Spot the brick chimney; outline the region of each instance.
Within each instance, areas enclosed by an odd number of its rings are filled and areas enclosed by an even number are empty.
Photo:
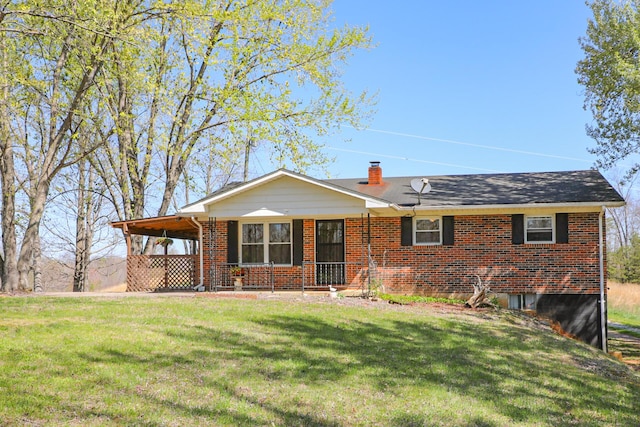
[[[370,166],[368,169],[368,185],[382,185],[382,170],[380,166],[380,161],[370,161]]]

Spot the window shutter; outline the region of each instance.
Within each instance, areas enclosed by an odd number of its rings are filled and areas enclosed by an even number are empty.
[[[569,243],[568,228],[568,213],[556,213],[556,243],[564,244]]]
[[[412,229],[413,221],[412,217],[401,217],[401,246],[412,246],[413,242],[413,231]]]
[[[238,262],[239,247],[238,244],[238,221],[227,221],[227,262],[231,264],[237,264]]]
[[[454,216],[442,216],[443,226],[443,245],[454,245]]]
[[[513,214],[512,217],[512,244],[524,244],[524,214]]]
[[[293,219],[293,265],[299,266],[302,265],[303,259],[304,240],[303,231],[303,219]]]

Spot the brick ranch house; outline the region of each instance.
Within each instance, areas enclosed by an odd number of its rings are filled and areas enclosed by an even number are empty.
[[[598,171],[490,174],[413,177],[383,177],[379,162],[371,162],[367,178],[322,180],[281,169],[245,183],[233,183],[181,209],[173,216],[116,222],[111,225],[123,231],[130,248],[130,235],[136,234],[193,240],[192,255],[127,255],[128,291],[194,289],[213,291],[236,290],[312,290],[379,289],[389,293],[468,297],[478,276],[506,307],[533,310],[558,320],[564,329],[590,344],[606,349],[606,289],[605,208],[623,206],[625,201]]]

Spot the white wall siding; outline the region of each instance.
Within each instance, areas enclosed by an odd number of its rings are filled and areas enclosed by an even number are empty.
[[[209,207],[209,216],[221,218],[228,217],[233,218],[240,217],[276,217],[283,216],[306,217],[325,217],[329,216],[342,217],[349,215],[366,213],[365,201],[289,177],[282,177],[226,199],[214,204]]]

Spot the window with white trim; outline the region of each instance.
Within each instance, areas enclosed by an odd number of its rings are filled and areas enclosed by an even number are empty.
[[[512,294],[507,297],[509,297],[508,304],[508,308],[512,309],[525,310],[536,310],[537,294]]]
[[[442,244],[442,221],[440,217],[414,217],[414,245],[437,245]]]
[[[540,215],[538,216],[526,216],[525,221],[525,243],[555,243],[555,221],[553,215]]]
[[[245,223],[241,225],[241,257],[240,262],[244,264],[254,264],[273,263],[277,265],[291,265],[292,261],[292,256],[291,223],[287,222],[283,223],[268,222],[266,223]]]

